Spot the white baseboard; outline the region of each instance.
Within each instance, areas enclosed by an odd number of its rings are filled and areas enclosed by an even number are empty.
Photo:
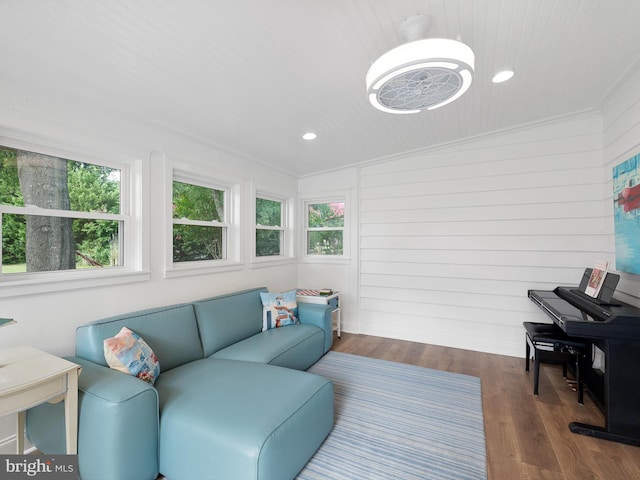
[[[14,434],[0,440],[0,454],[16,454],[17,444],[16,434]],[[25,437],[25,449],[24,453],[28,454],[32,453],[38,449],[31,445]]]
[[[8,437],[4,438],[0,440],[0,454],[16,454],[16,436],[15,434]]]

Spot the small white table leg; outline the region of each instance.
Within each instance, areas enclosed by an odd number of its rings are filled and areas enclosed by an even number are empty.
[[[68,454],[77,454],[78,411],[78,370],[75,369],[67,373],[67,390],[64,403],[65,407],[66,450]]]
[[[26,411],[17,412],[16,442],[17,446],[17,454],[22,455],[24,454],[24,439],[25,419]]]

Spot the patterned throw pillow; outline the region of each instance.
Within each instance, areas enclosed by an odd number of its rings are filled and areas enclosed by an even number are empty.
[[[288,292],[274,293],[269,293],[261,292],[260,294],[263,306],[263,330],[289,325],[299,324],[297,303],[296,298],[296,290],[286,291]]]
[[[157,357],[147,343],[138,335],[126,327],[123,327],[115,337],[104,340],[104,351],[105,359],[110,367],[118,371],[135,376],[140,379],[153,384],[161,371]]]

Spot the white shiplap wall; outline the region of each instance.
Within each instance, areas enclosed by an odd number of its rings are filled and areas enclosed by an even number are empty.
[[[612,260],[612,251],[604,251],[605,244],[602,133],[602,116],[586,113],[568,118],[559,119],[362,167],[360,173],[360,225],[359,328],[362,333],[496,353],[523,356],[522,320],[542,320],[541,313],[527,298],[527,289],[577,284],[585,267],[602,258]]]

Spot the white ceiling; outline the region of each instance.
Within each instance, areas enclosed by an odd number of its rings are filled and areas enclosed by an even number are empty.
[[[611,89],[630,71],[640,68],[640,0],[208,0],[0,0],[0,107],[47,115],[44,97],[56,98],[61,122],[84,125],[89,110],[145,122],[167,129],[169,134],[184,134],[300,175],[386,157],[565,114],[599,108]],[[368,102],[365,92],[365,72],[377,57],[404,42],[398,28],[404,19],[418,13],[432,16],[432,26],[428,36],[454,38],[458,35],[476,52],[476,74],[470,90],[456,102],[436,110],[413,115],[392,115],[377,111]],[[504,85],[491,84],[491,76],[502,67],[515,68],[516,76]],[[319,136],[314,142],[302,141],[301,134],[313,129]]]

